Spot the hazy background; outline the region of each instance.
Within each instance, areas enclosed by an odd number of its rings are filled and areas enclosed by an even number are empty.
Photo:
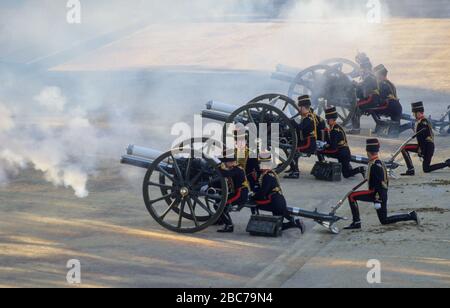
[[[304,68],[330,57],[346,57],[352,59],[358,50],[367,52],[377,64],[382,61],[391,67],[394,81],[399,84],[404,105],[418,98],[438,102],[440,106],[448,102],[448,58],[448,41],[450,9],[447,1],[382,1],[382,24],[367,24],[367,1],[347,0],[340,1],[244,0],[174,0],[168,1],[82,0],[82,24],[72,26],[66,22],[66,0],[20,1],[5,0],[0,3],[0,147],[0,183],[5,186],[25,168],[35,168],[52,184],[73,188],[78,197],[87,197],[89,178],[97,175],[105,164],[116,163],[127,143],[137,143],[163,150],[171,144],[170,128],[178,121],[192,122],[194,112],[198,114],[207,100],[216,99],[240,105],[261,94],[271,92],[287,93],[287,85],[270,79],[270,74],[278,62]]]

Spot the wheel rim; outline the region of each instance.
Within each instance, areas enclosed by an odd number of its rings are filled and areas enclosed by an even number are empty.
[[[194,153],[202,153],[210,157],[220,157],[223,152],[223,144],[219,141],[206,137],[201,137],[197,138],[192,138],[184,141],[174,147],[175,150],[185,152],[189,151],[191,153],[191,157],[194,157]],[[194,218],[189,208],[187,208],[188,212],[184,211],[182,212],[183,218],[193,221],[198,220],[196,221],[204,222],[210,220],[210,215],[207,214],[203,215],[198,215]],[[206,206],[214,206],[214,200],[206,199]],[[165,185],[165,176],[160,174],[160,183]],[[169,191],[163,187],[160,188],[162,194],[165,195],[169,193]],[[181,208],[176,207],[172,210],[177,214],[179,214]],[[172,201],[169,197],[166,200],[167,205],[171,206],[170,205]],[[196,200],[194,200],[193,205],[194,211],[198,205]]]
[[[271,131],[270,133],[271,124],[279,124],[279,142],[278,147],[272,147],[272,153],[278,155],[273,155],[273,163],[278,166],[273,170],[278,173],[282,173],[290,164],[293,160],[296,154],[297,144],[297,136],[296,129],[293,122],[294,118],[288,118],[284,112],[277,108],[268,104],[260,103],[253,103],[244,106],[238,109],[228,118],[227,123],[232,124],[240,123],[245,126],[249,125],[250,127],[250,134],[253,136],[259,136],[259,124],[266,123],[268,128],[267,132],[268,136],[267,140],[270,140]],[[257,131],[253,131],[254,127],[253,126],[248,124],[255,124]],[[271,143],[267,145],[271,148]]]
[[[279,109],[289,118],[295,118],[298,122],[300,116],[296,102],[291,98],[285,95],[270,93],[272,94],[267,94],[259,96],[253,99],[246,104],[257,104],[259,103],[264,104],[268,104]]]
[[[206,160],[192,158],[190,150],[177,151],[168,151],[160,156],[149,168],[144,179],[143,190],[145,205],[151,215],[160,225],[169,230],[180,233],[194,233],[205,229],[217,221],[222,214],[225,207],[228,193],[225,179],[220,174],[218,169],[210,166]],[[209,191],[207,187],[215,187],[214,194]],[[165,184],[161,184],[160,179],[163,175]],[[197,217],[206,217],[201,222]],[[186,218],[187,213],[191,215],[191,219]],[[196,164],[200,163],[204,164],[197,168]],[[163,188],[166,194],[161,193]]]
[[[331,105],[336,106],[338,111],[338,120],[341,125],[346,126],[350,123],[354,115],[356,106],[356,95],[352,83],[347,75],[335,67],[321,64],[306,69],[298,74],[294,81],[290,86],[288,95],[292,98],[296,96],[306,94],[311,96],[313,106],[318,115],[323,115],[326,108]]]
[[[356,63],[350,60],[342,58],[333,58],[323,61],[321,64],[330,66],[337,69],[352,79],[355,79],[360,77],[360,66]]]

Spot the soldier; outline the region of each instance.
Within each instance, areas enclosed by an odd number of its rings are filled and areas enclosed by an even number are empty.
[[[418,144],[411,144],[407,145],[403,148],[402,153],[408,168],[406,172],[402,176],[415,176],[415,169],[409,152],[417,153],[423,160],[423,172],[428,173],[448,167],[450,167],[450,159],[443,163],[432,165],[431,164],[435,150],[434,137],[433,129],[428,119],[425,118],[424,111],[425,113],[423,102],[412,103],[412,111],[416,119],[416,133],[418,133],[417,138]]]
[[[259,165],[259,161],[257,157],[257,149],[253,149],[251,151],[247,143],[247,132],[245,128],[237,126],[236,135],[237,139],[236,144],[236,153],[238,160],[238,165],[242,167],[245,171],[246,175],[249,185],[250,191],[255,191],[256,187],[258,183],[258,177],[260,173]]]
[[[357,63],[361,66],[361,76],[362,82],[355,84],[358,99],[357,108],[352,120],[352,130],[348,133],[357,135],[360,134],[360,120],[362,115],[370,113],[371,109],[377,108],[381,105],[381,101],[380,92],[378,81],[376,77],[372,71],[373,67],[371,62],[367,55],[361,52],[356,58]]]
[[[241,207],[248,202],[249,190],[249,186],[246,177],[245,171],[242,167],[238,165],[236,158],[226,158],[222,159],[222,163],[220,166],[220,171],[223,176],[227,178],[227,181],[229,189],[229,197],[223,214],[221,220],[224,225],[223,229],[218,230],[219,233],[230,233],[234,232],[234,228],[230,212],[233,206]]]
[[[419,224],[419,219],[416,212],[412,212],[409,214],[403,214],[388,217],[387,209],[389,181],[386,167],[379,158],[380,143],[379,143],[378,139],[367,139],[367,153],[369,160],[368,173],[367,177],[368,181],[368,190],[355,192],[348,197],[353,217],[353,223],[345,229],[350,230],[361,229],[361,223],[358,205],[358,201],[369,202],[373,203],[378,215],[380,221],[382,225],[386,225],[404,221],[414,221]]]
[[[329,157],[337,159],[342,166],[342,171],[344,178],[349,178],[354,176],[358,174],[362,174],[364,178],[366,171],[364,167],[353,169],[350,163],[351,161],[351,152],[348,143],[346,134],[344,130],[337,122],[338,115],[337,111],[335,107],[331,107],[326,110],[326,118],[329,126],[328,137],[328,142],[323,151],[319,152],[322,154]]]
[[[317,114],[316,114],[314,109],[312,107],[310,111],[314,118],[317,129],[317,141],[320,141],[325,142],[326,140],[327,122],[321,117]],[[320,153],[317,153],[318,160],[322,162],[325,160],[324,155]]]
[[[401,105],[397,95],[397,90],[394,84],[387,78],[388,74],[388,71],[385,66],[382,64],[375,67],[374,72],[377,78],[379,84],[380,92],[381,105],[374,110],[378,115],[382,115],[390,117],[392,121],[400,123],[403,112],[402,105]]]
[[[298,106],[300,114],[302,118],[300,125],[296,123],[298,139],[298,146],[297,153],[303,153],[309,155],[315,154],[317,149],[317,124],[315,118],[311,112],[311,99],[309,95],[305,95],[298,98]],[[298,156],[296,156],[294,160],[291,164],[291,171],[289,175],[285,176],[286,179],[298,179],[300,176],[300,172],[298,164]]]
[[[312,108],[311,107],[310,111],[315,121],[317,133],[317,141],[326,141],[325,138],[325,132],[327,128],[327,124],[326,120],[321,117],[317,114],[316,114],[314,109]]]
[[[254,197],[253,197],[258,206],[259,211],[260,210],[272,212],[274,216],[280,216],[285,218],[288,222],[283,224],[283,230],[285,230],[296,227],[300,229],[303,235],[305,228],[304,223],[299,219],[295,219],[287,212],[287,206],[277,174],[272,169],[272,159],[270,153],[260,153],[261,174],[259,180],[259,187]]]

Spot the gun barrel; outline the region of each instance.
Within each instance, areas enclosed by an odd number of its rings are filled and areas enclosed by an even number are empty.
[[[201,115],[202,117],[203,118],[221,122],[225,122],[227,121],[230,114],[227,114],[222,112],[218,112],[210,110],[204,110]]]
[[[285,75],[287,74],[276,72],[278,73],[274,73],[271,75],[271,79],[280,81],[289,83],[293,83],[295,80],[295,78],[289,75]]]
[[[236,109],[237,111],[238,107],[233,105],[217,101],[209,101],[206,105],[207,110],[208,110],[225,113],[228,114],[232,114]]]
[[[298,68],[297,68],[281,64],[280,64],[276,66],[276,71],[282,73],[295,76],[303,70],[304,69]]]
[[[132,156],[144,158],[151,160],[154,160],[158,158],[162,153],[161,151],[134,145],[129,145],[127,148],[127,155]]]
[[[121,164],[123,164],[141,168],[148,169],[151,165],[153,162],[152,160],[141,157],[139,157],[128,155],[126,155],[121,158]]]

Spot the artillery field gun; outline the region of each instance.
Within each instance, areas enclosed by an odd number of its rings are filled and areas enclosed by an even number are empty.
[[[239,124],[255,129],[254,136],[260,136],[260,126],[264,124],[269,135],[274,123],[278,129],[278,141],[275,145],[268,143],[268,148],[279,155],[273,157],[277,173],[282,173],[298,155],[298,139],[296,125],[300,118],[295,98],[300,95],[310,94],[316,111],[320,116],[328,105],[336,106],[339,110],[339,119],[344,126],[350,123],[355,112],[357,100],[353,83],[360,75],[357,63],[344,59],[330,59],[318,65],[302,70],[279,65],[272,78],[290,83],[288,95],[271,93],[259,96],[240,107],[215,101],[208,102],[202,113],[203,118],[224,123],[224,140],[220,142],[206,138],[188,140],[166,152],[135,146],[128,146],[126,155],[121,158],[121,163],[145,169],[146,173],[143,182],[143,196],[146,207],[152,217],[164,228],[179,233],[193,233],[201,231],[216,223],[224,212],[229,195],[227,179],[222,176],[219,165],[216,158],[226,151],[225,140],[227,124]],[[345,219],[336,215],[337,210],[341,207],[346,198],[342,198],[329,214],[324,214],[317,211],[307,211],[293,207],[287,208],[291,214],[313,220],[334,234],[340,233],[335,223]],[[450,106],[440,120],[430,119],[436,130],[442,135],[450,134]],[[395,161],[400,152],[401,148],[385,163],[392,177],[400,165]],[[365,157],[354,155],[351,162],[367,165],[369,160]],[[410,122],[412,128],[415,121],[410,115],[403,115],[403,120]],[[249,202],[245,207],[256,208],[256,204]],[[360,188],[365,181],[352,190]],[[406,142],[413,140],[414,136]]]
[[[345,127],[349,126],[356,110],[357,99],[354,86],[354,82],[360,78],[360,70],[359,65],[350,60],[341,58],[333,58],[325,61],[317,65],[304,69],[293,68],[283,65],[278,65],[275,73],[271,74],[273,79],[289,83],[288,93],[288,97],[294,99],[301,95],[308,94],[312,97],[313,107],[319,115],[323,115],[325,109],[327,105],[334,105],[338,110],[339,122]],[[448,106],[446,111],[439,120],[434,119],[430,117],[429,119],[434,129],[442,136],[446,136],[450,134],[450,106]],[[383,136],[398,136],[401,131],[389,135],[385,128],[389,126],[389,121],[376,117],[373,117],[378,127],[374,130]],[[402,120],[410,122],[412,128],[416,120],[408,114],[403,114]]]
[[[147,169],[143,182],[143,197],[147,210],[157,223],[168,230],[179,233],[194,233],[199,232],[216,223],[223,213],[228,199],[228,188],[227,179],[222,176],[215,159],[208,154],[212,151],[210,140],[206,139],[197,140],[192,138],[175,149],[165,152],[130,145],[127,149],[127,154],[122,157],[121,164]],[[328,214],[324,214],[317,211],[308,211],[293,207],[288,207],[289,212],[293,215],[311,219],[328,229],[332,234],[338,234],[340,230],[335,224],[345,218],[337,216],[335,208]],[[255,208],[256,204],[248,203],[246,208]],[[197,151],[199,142],[203,150]],[[216,146],[220,142],[213,142]],[[239,211],[243,208],[236,209],[234,211]]]
[[[298,109],[294,100],[286,96],[279,94],[266,94],[256,98],[239,108],[229,104],[216,102],[212,101],[206,104],[206,109],[202,111],[202,118],[228,123],[239,123],[245,126],[249,124],[256,124],[257,128],[260,123],[279,124],[279,149],[271,149],[280,155],[274,157],[274,164],[278,166],[275,170],[278,173],[283,173],[293,160],[298,157],[297,149],[298,141],[297,132],[295,126],[295,121],[299,121],[299,116]],[[369,162],[366,156],[352,155],[351,161],[358,164],[367,165]],[[401,166],[394,161],[387,161],[385,163],[391,175],[394,175],[394,171]]]

